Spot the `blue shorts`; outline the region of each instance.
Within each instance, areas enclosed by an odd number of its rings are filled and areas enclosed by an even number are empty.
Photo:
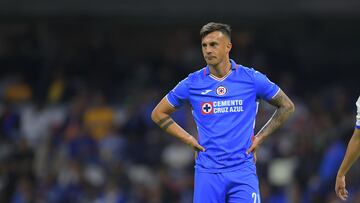
[[[194,197],[194,203],[260,203],[259,183],[258,178],[256,174],[256,169],[255,165],[249,165],[242,169],[229,172],[215,173],[200,172],[195,170]]]

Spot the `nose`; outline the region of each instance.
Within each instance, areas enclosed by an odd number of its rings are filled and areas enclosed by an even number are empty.
[[[207,47],[205,49],[204,47],[204,52],[208,55],[210,55],[212,52],[211,48]]]

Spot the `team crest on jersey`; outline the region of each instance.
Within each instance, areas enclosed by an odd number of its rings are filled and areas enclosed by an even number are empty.
[[[222,86],[218,86],[220,87],[217,87],[216,91],[217,95],[222,96],[226,94],[227,92],[227,91],[226,87]]]
[[[213,112],[213,102],[202,102],[201,105],[201,113],[205,115],[210,114],[214,113]]]

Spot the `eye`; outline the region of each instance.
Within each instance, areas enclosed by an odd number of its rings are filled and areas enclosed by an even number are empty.
[[[214,47],[218,45],[218,43],[216,42],[212,42],[211,41],[210,46]]]

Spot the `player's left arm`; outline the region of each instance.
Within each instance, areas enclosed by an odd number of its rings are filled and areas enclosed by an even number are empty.
[[[278,108],[277,109],[269,120],[261,129],[257,134],[255,137],[251,146],[247,151],[248,153],[252,152],[271,134],[281,127],[289,117],[295,110],[295,107],[293,103],[285,93],[280,89],[278,93],[271,99],[267,102],[274,106]]]
[[[337,177],[338,176],[345,176],[348,171],[353,164],[358,158],[360,155],[360,129],[358,129],[356,128],[350,140],[348,145],[347,150],[342,163],[338,171]]]
[[[353,135],[348,144],[348,146],[343,160],[337,174],[336,178],[335,189],[337,196],[341,199],[345,201],[348,197],[348,192],[345,187],[346,185],[345,181],[345,177],[347,173],[356,160],[359,158],[360,154],[360,129],[355,128]]]

